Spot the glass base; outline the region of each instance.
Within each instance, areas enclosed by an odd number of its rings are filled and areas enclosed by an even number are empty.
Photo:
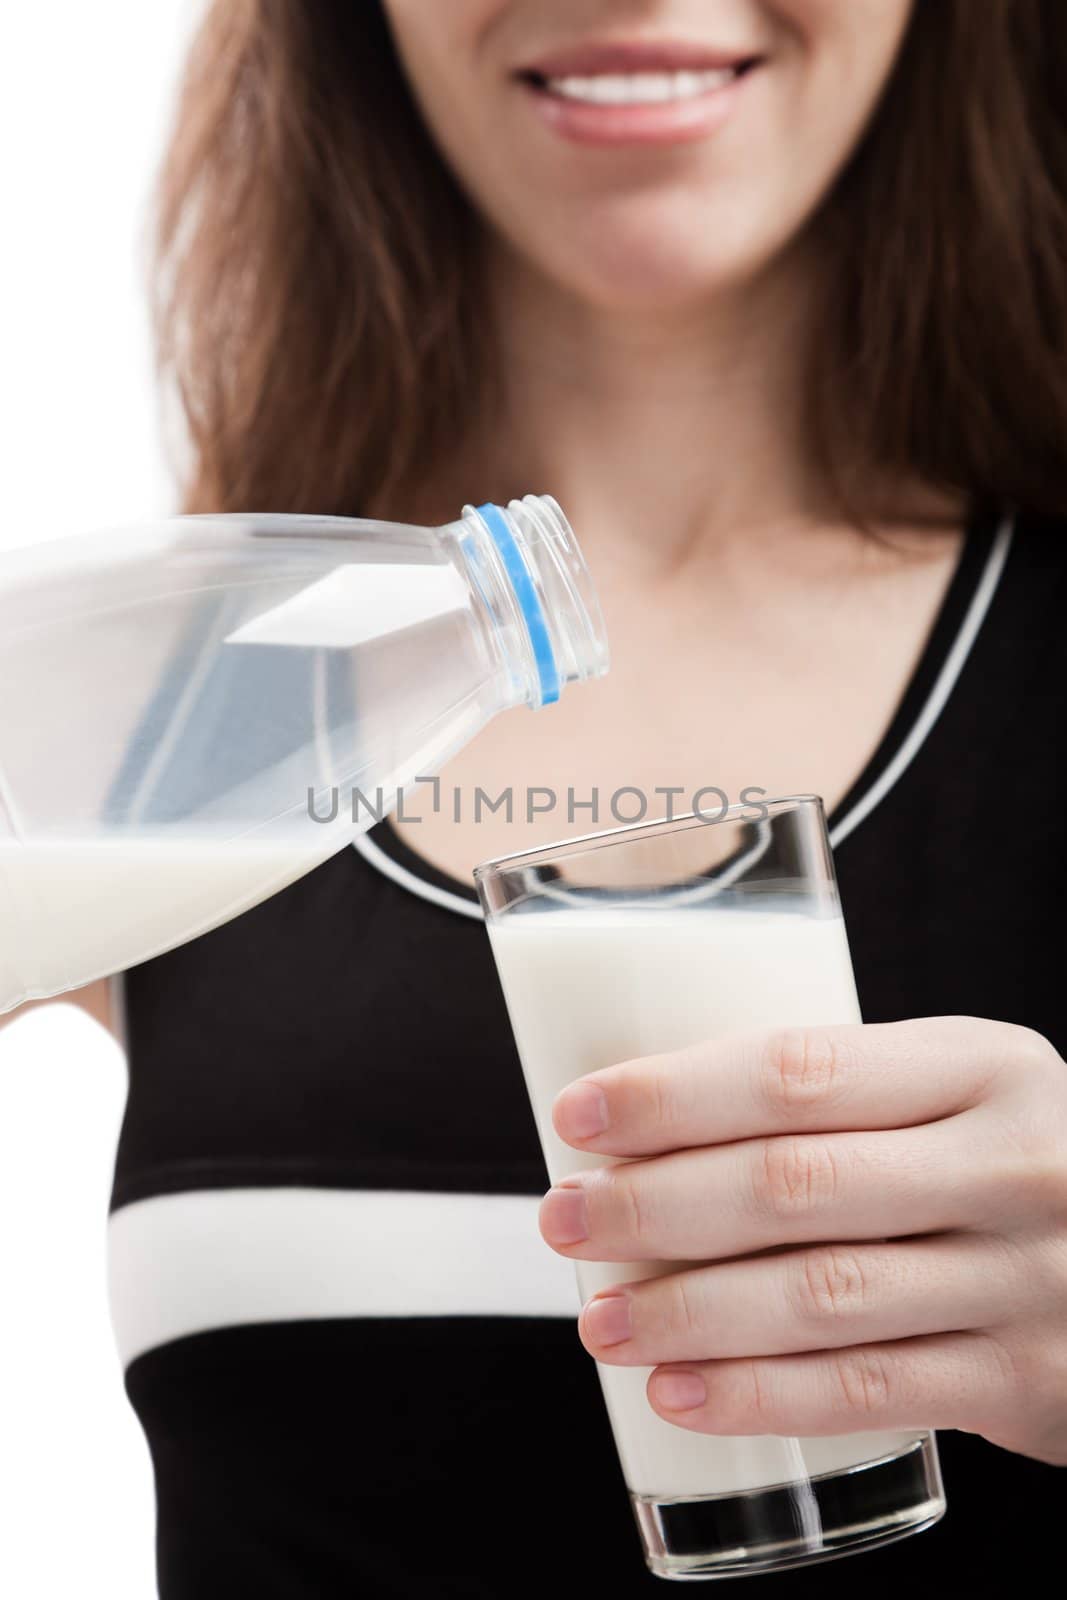
[[[895,1456],[798,1483],[768,1487],[742,1493],[666,1500],[631,1494],[631,1499],[651,1572],[658,1577],[682,1581],[738,1577],[822,1562],[891,1542],[931,1526],[944,1514],[945,1503],[934,1436],[929,1434]]]

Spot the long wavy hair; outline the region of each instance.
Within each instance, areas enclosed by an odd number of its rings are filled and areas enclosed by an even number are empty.
[[[158,192],[154,304],[162,375],[180,398],[189,449],[184,501],[188,510],[292,510],[342,514],[403,497],[403,484],[457,446],[462,419],[493,374],[493,352],[480,332],[479,219],[441,158],[413,102],[378,0],[213,0],[192,47]],[[900,475],[990,506],[1009,502],[1052,515],[1067,513],[1067,32],[1058,0],[918,0],[899,59],[870,127],[822,207],[832,276],[810,376],[812,445],[847,502],[862,511],[867,484]]]

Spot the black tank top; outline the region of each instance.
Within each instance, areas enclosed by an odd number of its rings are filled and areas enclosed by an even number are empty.
[[[663,1590],[645,1570],[593,1363],[578,1341],[572,1267],[540,1241],[535,1213],[548,1181],[474,891],[424,863],[384,823],[272,899],[212,932],[126,973],[122,987],[130,1079],[110,1218],[113,1309],[130,1398],[148,1436],[157,1487],[159,1585],[163,1600],[321,1600],[328,1596],[650,1596]],[[1022,518],[1014,526],[974,525],[921,659],[874,757],[830,820],[862,1011],[869,1022],[958,1012],[1028,1024],[1067,1050],[1061,922],[1067,891],[1062,700],[1067,671],[1064,529]],[[852,1560],[799,1570],[780,1580],[792,1595],[965,1594],[1021,1584],[1040,1561],[1059,1569],[1064,1473],[962,1433],[940,1436],[950,1511],[934,1530]],[[753,1578],[744,1593],[762,1593],[772,1578]]]

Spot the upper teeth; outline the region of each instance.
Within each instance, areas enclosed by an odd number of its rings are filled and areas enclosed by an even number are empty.
[[[699,71],[645,72],[625,75],[601,74],[594,76],[567,76],[547,79],[547,87],[551,92],[564,97],[604,104],[624,104],[658,102],[694,97],[723,87],[738,75],[735,67]]]

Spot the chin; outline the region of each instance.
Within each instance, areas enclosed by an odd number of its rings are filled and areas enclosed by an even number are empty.
[[[788,244],[792,219],[783,214],[773,222],[752,213],[751,195],[706,194],[691,186],[666,192],[608,196],[589,195],[580,206],[547,202],[537,213],[541,221],[535,236],[521,223],[522,238],[513,238],[521,256],[538,265],[545,276],[589,305],[644,313],[669,312],[702,303],[759,278]]]
[[[617,236],[603,230],[581,248],[547,265],[554,279],[589,305],[607,310],[628,310],[636,314],[672,313],[702,305],[753,280],[770,263],[768,252],[704,240],[697,249],[689,231],[676,236],[666,233]]]

